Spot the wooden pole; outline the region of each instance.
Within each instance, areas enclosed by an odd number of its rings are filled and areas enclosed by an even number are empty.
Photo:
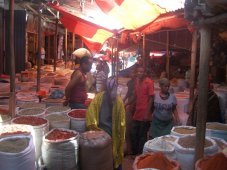
[[[116,38],[116,56],[115,54],[116,62],[116,78],[118,83],[118,77],[119,63],[119,57],[118,52],[119,54],[118,47],[119,39],[118,41],[119,37],[117,34],[117,38],[116,36],[117,40]]]
[[[75,33],[73,33],[72,36],[72,52],[74,52],[75,48]]]
[[[166,69],[167,77],[169,80],[170,76],[170,63],[169,48],[169,31],[166,31],[166,35],[167,33],[166,38]]]
[[[50,46],[51,40],[51,35],[49,35],[48,38],[48,54],[47,58],[48,64],[49,64],[51,57],[50,58],[51,53],[50,50],[51,44]]]
[[[115,74],[114,71],[115,73],[115,67],[114,69],[115,66],[114,61],[115,63],[114,59],[115,61],[114,55],[113,51],[114,53],[114,38],[112,38],[112,45],[111,43],[112,47],[112,52],[111,56],[112,64],[112,76],[116,75]]]
[[[208,80],[209,62],[211,39],[211,31],[208,25],[200,27],[200,32],[201,37],[200,42],[200,55],[199,72],[198,101],[198,105],[199,107],[197,115],[197,119],[196,126],[197,124],[196,131],[196,150],[195,161],[203,157],[204,151],[205,136],[206,124],[207,111],[208,101]]]
[[[10,95],[9,110],[11,114],[12,117],[15,117],[15,107],[16,103],[15,90],[15,62],[14,45],[14,0],[10,0],[9,8],[10,12],[10,21],[9,25],[10,31],[9,43],[10,51]]]
[[[189,106],[189,111],[191,111],[193,103],[194,95],[195,81],[196,67],[196,63],[197,47],[197,40],[198,34],[196,29],[195,31],[193,31],[192,39],[192,43],[191,58],[191,67],[190,71],[191,69],[190,76],[190,91]]]
[[[39,91],[40,89],[40,76],[42,75],[40,75],[41,55],[41,40],[42,42],[41,37],[41,13],[39,10],[38,19],[38,49],[37,64],[37,89],[35,90]]]
[[[54,73],[56,70],[56,63],[58,52],[57,53],[58,49],[58,42],[57,44],[58,40],[58,18],[56,18],[55,27],[55,34],[54,49]]]
[[[68,40],[67,36],[68,32],[66,28],[65,30],[65,55],[64,53],[65,57],[65,69],[66,67],[68,55]]]
[[[147,62],[146,58],[146,54],[145,50],[146,44],[146,35],[144,32],[143,37],[143,50],[142,48],[143,54],[142,53],[143,59],[143,65],[145,69],[146,71],[147,69],[147,64],[146,60]]]

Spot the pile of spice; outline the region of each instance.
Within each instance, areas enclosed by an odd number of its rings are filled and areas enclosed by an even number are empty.
[[[30,115],[37,115],[41,114],[45,112],[45,110],[40,108],[30,108],[28,109],[21,109],[23,110],[19,111],[19,115],[25,115],[23,116]]]
[[[17,134],[27,134],[25,135],[29,134],[27,135],[31,134],[31,129],[29,125],[4,125],[6,126],[2,126],[0,130],[0,137],[7,136],[11,136]]]
[[[30,102],[26,102],[18,106],[22,109],[35,108],[40,108],[45,109],[46,105],[43,103]]]
[[[77,136],[76,134],[71,131],[62,130],[58,129],[54,129],[53,131],[48,134],[45,138],[45,139],[52,140],[56,140],[54,141],[60,140],[64,140],[72,138]]]
[[[69,110],[70,108],[66,106],[58,105],[60,106],[52,106],[48,108],[47,109],[48,114],[49,113],[60,112],[65,112]]]
[[[227,170],[227,158],[222,152],[216,154],[205,158],[200,161],[197,166],[199,168],[202,170]]]
[[[176,166],[175,162],[169,160],[163,153],[159,152],[158,153],[148,154],[144,156],[139,157],[139,159],[137,163],[137,169],[150,168],[155,168],[159,170],[171,170],[175,168],[176,168]]]
[[[187,137],[183,137],[178,140],[178,144],[182,146],[184,148],[195,148],[196,144],[196,136],[185,136]],[[206,139],[205,140],[205,144],[204,146],[205,148],[208,147],[212,146],[212,142]]]
[[[14,153],[18,153],[24,150],[26,149],[24,148],[27,148],[29,143],[29,139],[23,138],[21,138],[11,139],[10,138],[5,140],[0,141],[0,152]]]
[[[196,129],[191,127],[187,127],[181,126],[183,127],[176,127],[174,128],[174,132],[181,134],[194,134],[196,131]]]
[[[86,109],[79,109],[77,110],[71,111],[68,115],[74,118],[85,118],[86,116]]]
[[[15,118],[13,121],[13,123],[20,124],[25,124],[33,126],[39,126],[43,124],[46,124],[47,122],[47,120],[45,119],[33,116],[22,116]]]
[[[54,122],[63,121],[67,121],[70,119],[66,116],[68,115],[60,114],[51,114],[47,116],[46,115],[46,119],[48,119],[50,121],[56,121]]]
[[[225,124],[223,124],[215,122],[213,123],[207,123],[206,126],[207,129],[218,130],[227,131],[227,125]]]

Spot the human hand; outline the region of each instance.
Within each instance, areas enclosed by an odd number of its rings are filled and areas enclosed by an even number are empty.
[[[68,106],[69,102],[70,101],[66,100],[63,102],[63,106]]]

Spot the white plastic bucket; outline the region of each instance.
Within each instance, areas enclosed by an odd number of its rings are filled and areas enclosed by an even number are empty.
[[[45,109],[39,108],[29,108],[27,109],[22,109],[19,111],[18,111],[17,115],[20,116],[31,116],[44,117],[45,113]]]
[[[41,152],[42,138],[49,130],[49,124],[48,120],[47,120],[43,118],[32,116],[22,116],[20,117],[19,117],[12,119],[12,123],[15,124],[23,124],[31,125],[33,129],[32,134],[34,141],[36,152],[36,159],[38,162],[39,157],[41,156]],[[33,119],[35,121],[42,121],[42,124],[38,125],[31,124],[33,123]],[[32,121],[28,122],[30,118],[31,120]],[[18,122],[19,121],[21,122]],[[23,122],[24,120],[24,123]]]
[[[195,137],[194,135],[187,135],[189,136],[185,136],[178,138],[175,144],[175,150],[178,162],[179,162],[181,166],[181,170],[194,170],[194,166],[195,162],[194,163],[195,153],[195,148],[186,148],[182,146],[179,144],[179,140],[183,139],[184,138]],[[218,152],[218,148],[216,142],[210,138],[206,137],[206,140],[210,141],[212,145],[204,148],[204,155],[210,155],[214,154]]]
[[[46,118],[49,122],[49,124],[50,130],[56,128],[61,128],[70,129],[70,119],[67,115],[59,113],[53,113],[46,115],[45,119]]]
[[[74,109],[68,113],[68,115],[70,119],[70,129],[75,130],[78,132],[82,133],[86,131],[86,123],[85,121],[86,109]],[[82,112],[81,117],[79,113],[81,112],[81,114]]]

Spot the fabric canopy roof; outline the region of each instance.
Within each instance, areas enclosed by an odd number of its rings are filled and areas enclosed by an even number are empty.
[[[102,45],[106,40],[114,35],[112,31],[104,28],[100,26],[82,19],[74,15],[69,11],[67,11],[64,7],[57,5],[50,4],[51,7],[60,12],[61,15],[60,20],[65,27],[70,31],[73,32],[81,37],[86,45],[90,50],[94,52],[98,52],[101,49]]]
[[[163,0],[95,0],[97,8],[100,8],[104,15],[108,16],[109,18],[117,20],[122,26],[123,30],[138,31],[144,30],[145,27],[153,22],[161,14],[168,12],[173,9],[168,7],[175,5],[174,9],[178,9],[174,3],[175,2],[182,2],[182,0],[173,0],[169,1]],[[61,16],[60,20],[65,27],[70,31],[76,34],[81,36],[83,40],[86,45],[91,51],[95,52],[99,51],[106,40],[114,35],[114,31],[100,26],[102,24],[95,24],[83,18],[78,17],[73,11],[67,8],[67,4],[65,5],[54,4],[50,3],[49,5],[56,10],[60,12]],[[157,29],[162,27],[164,23],[160,24],[161,23],[155,23],[161,25],[158,27],[156,26]],[[105,21],[101,21],[107,23],[112,21],[107,20]],[[173,4],[169,5],[171,1]],[[167,24],[171,27],[170,23]],[[74,7],[72,5],[71,9]],[[148,28],[151,29],[151,27]]]
[[[149,23],[158,17],[161,13],[166,13],[166,9],[161,7],[157,4],[150,2],[152,1],[146,0],[100,0],[96,0],[97,5],[101,8],[103,12],[107,14],[109,16],[115,18],[122,24],[123,28],[130,30],[134,30],[139,28]]]
[[[182,11],[178,12],[180,13],[173,13],[166,16],[161,16],[158,18],[153,22],[147,25],[141,32],[146,33],[152,33],[165,28],[171,29],[175,29],[183,27],[187,27],[190,23],[190,22],[184,19],[184,16]]]

